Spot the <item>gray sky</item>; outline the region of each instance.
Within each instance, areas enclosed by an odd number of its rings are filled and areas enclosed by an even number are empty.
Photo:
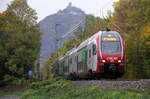
[[[72,2],[72,5],[82,9],[85,13],[89,14],[93,14],[93,15],[102,17],[107,15],[107,11],[110,10],[114,11],[113,10],[113,6],[112,8],[113,2],[117,1],[119,0],[28,0],[28,4],[34,9],[36,10],[38,17],[38,21],[51,14],[56,13],[59,9],[63,9],[70,3],[68,2]],[[5,9],[6,11],[7,4],[9,4],[11,0],[0,0],[0,12],[4,11]]]

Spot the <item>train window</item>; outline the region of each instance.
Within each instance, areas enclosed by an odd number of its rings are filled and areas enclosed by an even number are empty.
[[[96,49],[96,45],[94,43],[93,46],[93,55],[96,55],[97,51]]]
[[[89,51],[89,59],[91,56],[91,48]]]
[[[102,52],[102,53],[109,54],[120,54],[121,52],[121,48],[122,50],[121,46],[121,42],[117,41],[109,42],[111,41],[103,41],[102,44],[102,48],[101,46],[102,50],[101,48]]]

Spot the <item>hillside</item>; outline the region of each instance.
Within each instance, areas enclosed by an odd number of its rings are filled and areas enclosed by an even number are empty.
[[[81,9],[74,7],[70,4],[63,10],[60,10],[56,13],[52,15],[50,15],[45,18],[41,21],[39,23],[40,31],[42,34],[41,47],[40,58],[41,62],[42,62],[49,58],[52,53],[58,50],[63,44],[65,40],[68,40],[74,37],[73,30],[75,30],[79,27],[82,26],[80,27],[84,26],[85,16],[86,16],[84,12]]]

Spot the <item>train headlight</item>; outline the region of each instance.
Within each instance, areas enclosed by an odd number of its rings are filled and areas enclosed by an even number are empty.
[[[118,60],[118,63],[124,62],[124,59],[120,59],[122,60]]]
[[[102,62],[106,62],[106,60],[102,60]]]
[[[100,62],[106,62],[106,60],[100,59]]]
[[[118,63],[121,63],[121,60],[118,60]]]

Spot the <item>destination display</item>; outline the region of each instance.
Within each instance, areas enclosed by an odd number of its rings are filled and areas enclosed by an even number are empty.
[[[103,40],[115,41],[118,39],[114,38],[105,38],[107,37],[103,38]]]

